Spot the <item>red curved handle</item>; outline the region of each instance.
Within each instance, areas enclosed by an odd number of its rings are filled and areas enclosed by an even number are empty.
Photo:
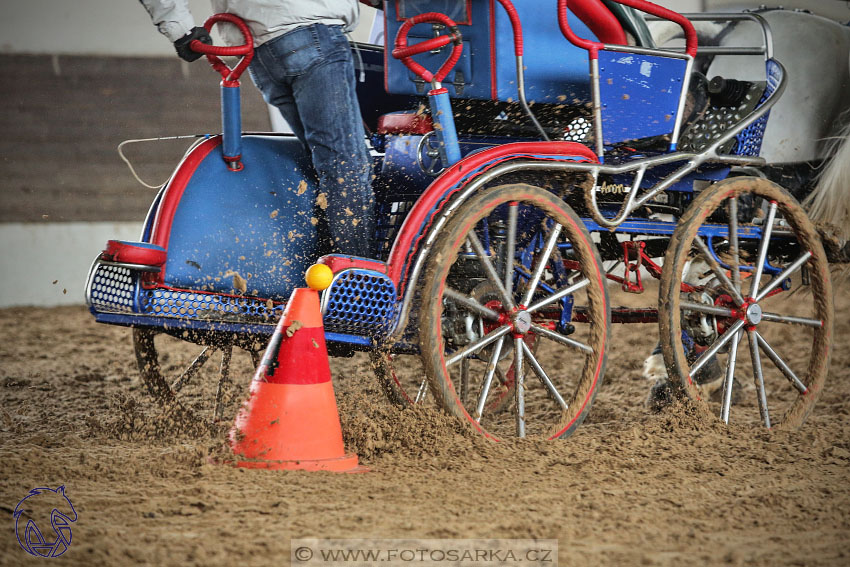
[[[686,18],[678,13],[655,4],[646,0],[613,0],[613,1],[659,17],[673,22],[679,25],[685,33],[687,54],[693,57],[697,52],[697,35],[692,23]],[[570,28],[567,19],[567,6],[568,0],[558,0],[558,18],[561,31],[571,43],[591,52],[591,57],[595,58],[598,50],[603,48],[605,44],[578,37]]]
[[[444,14],[432,12],[417,15],[406,20],[402,25],[397,34],[392,53],[393,57],[401,60],[403,64],[426,82],[441,82],[456,64],[462,54],[462,38],[456,23]],[[412,59],[413,55],[440,48],[451,42],[455,44],[449,57],[438,70],[436,74],[433,74]],[[408,47],[407,34],[412,27],[420,23],[440,23],[446,26],[449,31],[449,35],[428,39]]]
[[[251,62],[254,54],[253,39],[249,28],[241,18],[229,13],[221,13],[214,15],[207,19],[204,25],[208,32],[212,30],[213,24],[221,22],[228,22],[236,25],[245,40],[245,44],[238,46],[215,46],[206,44],[194,39],[189,46],[192,50],[206,55],[208,61],[215,70],[220,73],[226,86],[238,86],[238,79]],[[221,60],[219,56],[239,56],[243,57],[236,66],[231,69]]]
[[[507,14],[511,23],[514,36],[515,55],[520,58],[523,54],[523,41],[522,30],[519,15],[510,0],[499,0]]]

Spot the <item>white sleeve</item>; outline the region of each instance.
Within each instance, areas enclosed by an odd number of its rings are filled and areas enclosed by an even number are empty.
[[[172,43],[189,33],[195,25],[194,19],[189,9],[187,0],[139,0],[148,12],[153,22],[161,33],[167,36]]]

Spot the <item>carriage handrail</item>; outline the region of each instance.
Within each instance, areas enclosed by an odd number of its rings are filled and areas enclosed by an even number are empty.
[[[770,25],[765,18],[758,14],[751,12],[741,13],[684,13],[683,16],[692,21],[728,22],[749,20],[758,24],[761,28],[764,41],[762,46],[733,47],[723,46],[700,46],[697,55],[764,55],[766,60],[773,58],[773,37]],[[648,21],[663,21],[663,18],[651,15],[644,18]],[[672,47],[667,49],[683,52],[684,47]]]
[[[644,0],[612,0],[612,1],[678,24],[684,31],[686,39],[686,53],[692,57],[697,53],[697,36],[694,28],[688,19],[678,13]],[[608,44],[579,37],[570,28],[567,18],[568,0],[558,0],[558,19],[561,30],[565,37],[573,44],[590,52],[591,59],[595,59],[598,51],[607,47]]]
[[[594,149],[599,157],[600,161],[604,161],[605,146],[602,130],[602,107],[600,85],[599,51],[603,50],[642,54],[670,58],[682,58],[686,60],[686,64],[670,142],[670,149],[675,150],[679,136],[693,62],[693,58],[697,51],[697,38],[695,29],[688,19],[677,13],[644,0],[611,0],[623,5],[664,18],[678,25],[683,29],[686,39],[685,54],[679,54],[669,50],[651,49],[635,46],[603,43],[578,37],[570,28],[567,15],[568,0],[558,0],[557,6],[559,27],[568,41],[587,51],[589,57],[591,106],[594,125]]]
[[[687,159],[687,163],[655,185],[638,198],[636,193],[642,173],[638,173],[631,193],[613,219],[608,219],[603,216],[596,201],[595,185],[589,192],[588,207],[594,220],[601,226],[611,229],[616,228],[634,211],[696,169],[705,162],[717,161],[745,165],[763,165],[765,160],[759,157],[751,158],[740,156],[716,153],[718,149],[746,128],[764,116],[780,98],[784,91],[787,81],[784,67],[777,60],[770,60],[779,68],[779,80],[773,92],[761,104],[756,110],[729,129],[702,152],[698,154],[689,154],[678,152],[667,155],[681,159]],[[650,160],[637,160],[637,169]],[[609,173],[599,167],[598,172]]]

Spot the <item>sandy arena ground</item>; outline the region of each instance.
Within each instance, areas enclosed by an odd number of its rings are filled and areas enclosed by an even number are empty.
[[[695,417],[681,408],[653,416],[642,407],[648,384],[639,376],[643,355],[655,344],[655,326],[615,327],[606,378],[588,422],[569,440],[488,442],[441,414],[426,409],[399,411],[383,400],[365,356],[331,361],[347,444],[373,472],[357,475],[243,470],[208,463],[226,436],[227,424],[212,430],[176,421],[148,399],[136,371],[129,329],[95,324],[84,308],[0,310],[0,505],[6,518],[0,530],[0,564],[41,564],[43,560],[28,556],[16,542],[11,512],[31,488],[64,486],[79,515],[63,564],[288,565],[291,538],[521,538],[558,539],[560,565],[847,565],[850,561],[850,357],[845,347],[850,331],[850,293],[845,288],[836,298],[836,338],[830,376],[815,410],[801,430],[788,433],[759,431]],[[252,375],[244,360],[234,373],[243,390]]]

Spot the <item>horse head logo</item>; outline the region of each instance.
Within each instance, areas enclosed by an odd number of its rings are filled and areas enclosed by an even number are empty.
[[[20,501],[13,512],[16,536],[21,547],[30,554],[39,557],[57,557],[65,553],[70,545],[72,537],[71,526],[77,519],[77,514],[71,502],[65,494],[65,487],[60,485],[57,489],[43,488],[36,488]],[[54,537],[43,533],[35,521],[42,522],[49,516],[54,533]],[[25,525],[22,519],[27,519]]]

